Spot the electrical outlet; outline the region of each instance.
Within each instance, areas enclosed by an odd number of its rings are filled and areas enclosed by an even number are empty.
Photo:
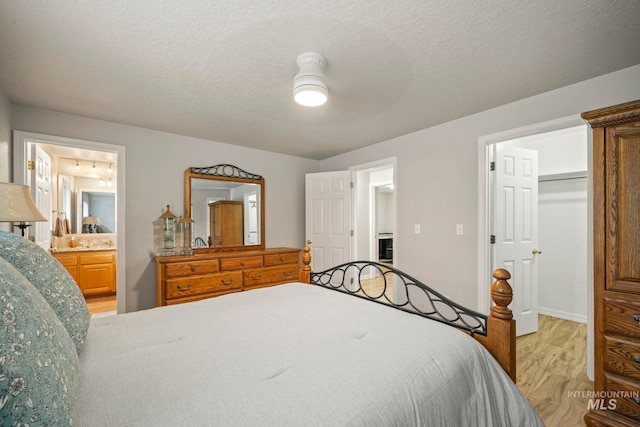
[[[458,235],[462,235],[463,233],[463,224],[456,224],[456,234]]]
[[[421,232],[421,228],[420,224],[415,224],[414,227],[414,233],[416,234],[420,234]]]

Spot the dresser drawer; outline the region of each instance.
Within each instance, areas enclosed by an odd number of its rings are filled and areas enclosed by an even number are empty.
[[[301,254],[298,252],[293,253],[270,254],[264,256],[264,266],[274,266],[284,264],[293,264],[291,263],[300,264],[300,255]]]
[[[165,273],[167,278],[180,277],[216,273],[219,271],[218,264],[218,260],[204,260],[202,261],[192,261],[168,264],[165,267]]]
[[[608,336],[604,335],[605,347],[605,368],[606,370],[631,379],[640,381],[640,343]]]
[[[240,290],[242,287],[242,272],[234,272],[223,274],[217,274],[187,278],[174,279],[170,279],[166,281],[165,295],[167,299],[180,298],[190,296],[234,290]]]
[[[605,334],[612,334],[636,338],[640,338],[640,303],[604,298],[604,322]]]
[[[253,268],[262,266],[262,256],[247,256],[249,257],[233,258],[221,259],[221,271],[225,271],[238,270],[248,268]]]
[[[299,269],[297,265],[296,266],[276,268],[248,270],[244,272],[244,287],[248,288],[265,286],[271,284],[298,281],[299,279]]]
[[[615,399],[615,412],[640,420],[640,392],[640,384],[633,381],[628,381],[614,375],[605,374],[605,384],[606,390],[610,391],[613,399]],[[613,402],[609,401],[610,406]]]

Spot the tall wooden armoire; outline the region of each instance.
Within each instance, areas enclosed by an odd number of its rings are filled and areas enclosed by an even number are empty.
[[[591,426],[640,426],[640,100],[581,114],[593,129],[594,238],[594,250],[595,392],[590,402],[590,410],[585,416],[585,422]]]
[[[209,204],[210,214],[210,220],[211,246],[239,246],[243,245],[243,203],[239,201],[220,200]]]

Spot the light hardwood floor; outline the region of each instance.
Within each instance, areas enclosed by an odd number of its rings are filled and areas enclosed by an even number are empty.
[[[363,291],[370,297],[376,298],[380,297],[384,294],[393,302],[394,289],[393,291],[393,276],[387,276],[386,289],[384,281],[380,278],[373,279],[363,280],[361,284]]]
[[[569,392],[586,391],[593,391],[593,382],[589,381],[586,375],[586,324],[540,315],[538,332],[517,338],[517,385],[532,404],[547,427],[563,427],[584,426],[583,416],[587,409],[588,399],[569,396]]]
[[[110,296],[106,297],[94,297],[86,299],[88,309],[89,311],[90,317],[97,313],[107,312],[116,310],[116,296]]]

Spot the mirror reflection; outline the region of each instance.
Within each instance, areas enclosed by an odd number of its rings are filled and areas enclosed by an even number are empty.
[[[192,235],[192,244],[194,248],[206,246],[212,247],[235,246],[252,246],[261,244],[261,234],[260,207],[262,203],[261,199],[261,185],[255,184],[214,179],[190,178],[191,192],[191,217],[194,221]]]
[[[79,233],[113,233],[116,228],[116,212],[115,193],[79,189],[77,195],[77,223],[76,228]]]

